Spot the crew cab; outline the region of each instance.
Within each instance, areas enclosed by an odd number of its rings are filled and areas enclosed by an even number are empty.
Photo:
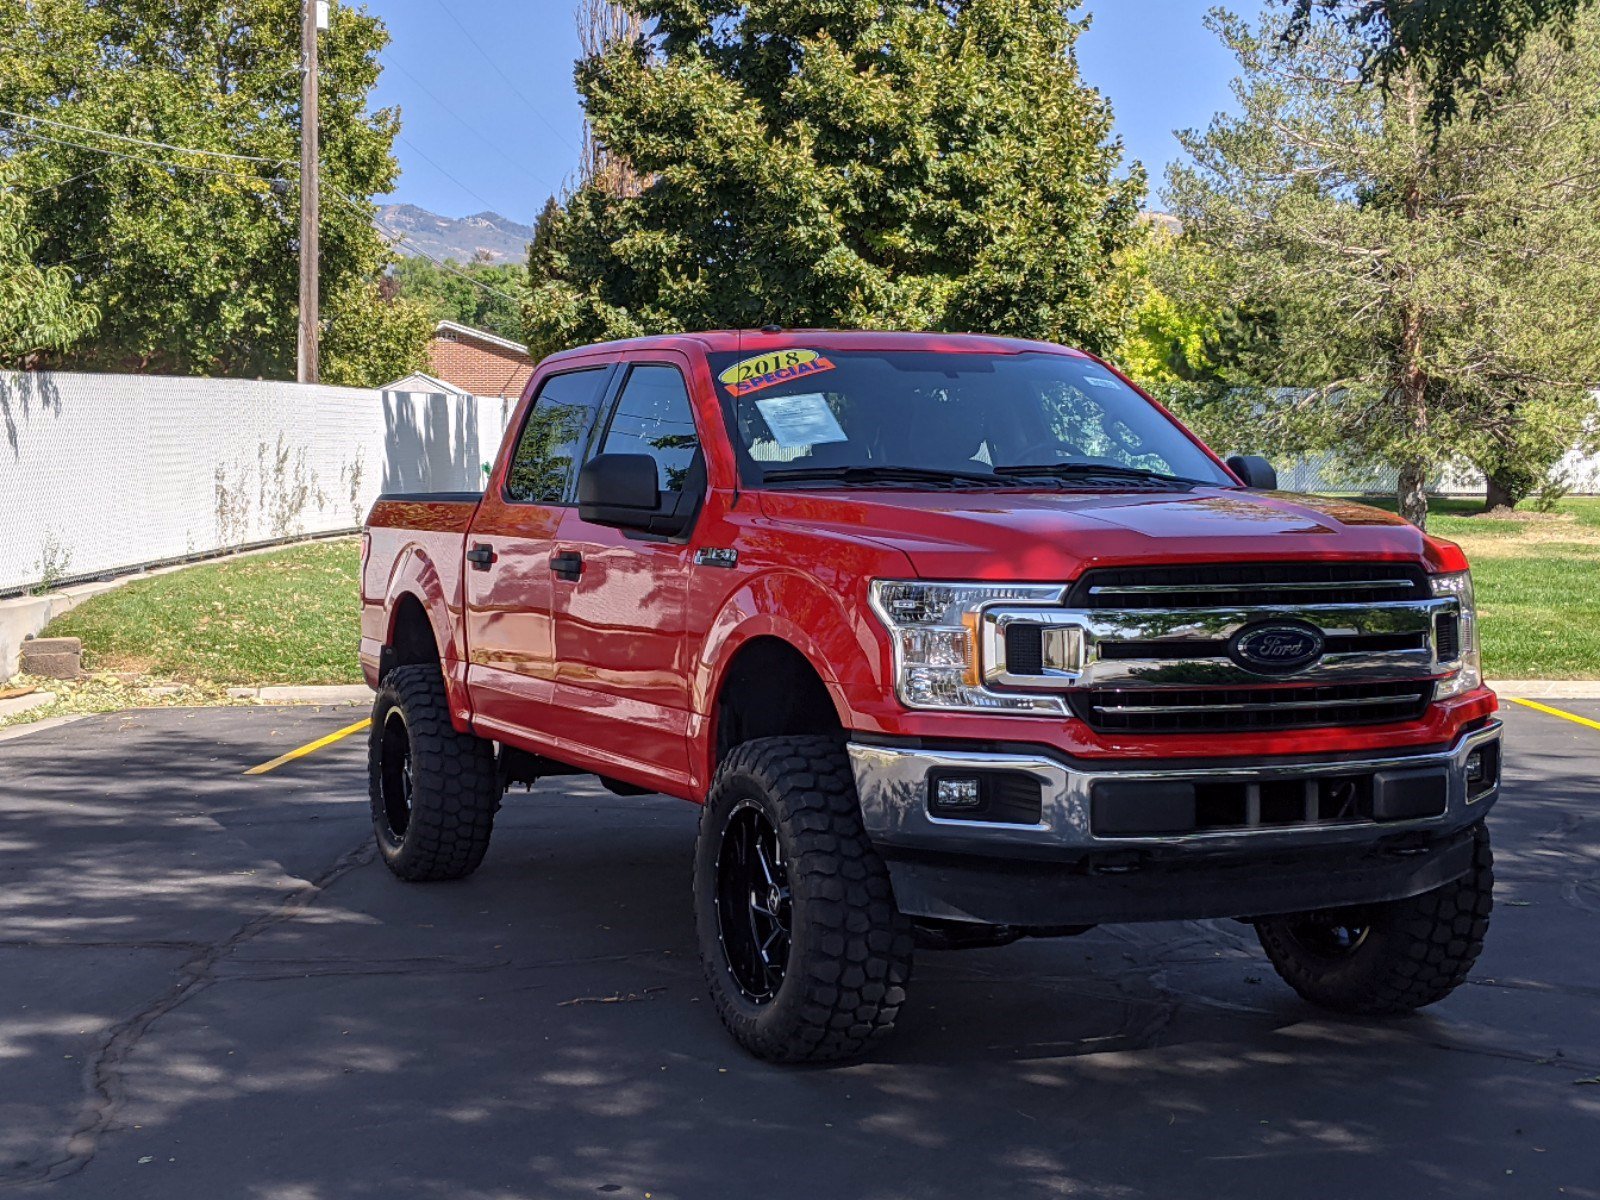
[[[555,775],[590,773],[619,795],[662,793],[702,805],[693,869],[698,942],[715,1007],[739,1043],[772,1061],[856,1056],[890,1030],[905,999],[914,952],[1073,934],[1102,923],[1231,918],[1251,923],[1276,971],[1307,1000],[1338,1011],[1399,1014],[1442,999],[1466,977],[1484,942],[1493,885],[1487,814],[1498,793],[1501,748],[1496,699],[1481,679],[1470,571],[1460,550],[1370,506],[1282,492],[1264,459],[1218,456],[1106,362],[1060,345],[975,336],[766,329],[636,339],[560,352],[538,365],[480,495],[383,495],[363,539],[361,663],[376,692],[370,738],[370,794],[377,845],[402,880],[461,879],[481,863],[505,789]]]

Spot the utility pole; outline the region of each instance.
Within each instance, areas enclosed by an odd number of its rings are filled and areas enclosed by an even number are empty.
[[[318,137],[319,105],[318,40],[322,4],[317,0],[302,0],[302,86],[300,175],[301,191],[300,239],[299,329],[297,363],[297,380],[302,383],[317,383],[319,379],[319,141]]]

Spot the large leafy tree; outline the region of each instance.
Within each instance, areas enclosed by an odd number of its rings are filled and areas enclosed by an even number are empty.
[[[708,326],[780,324],[980,330],[1059,339],[1104,349],[1118,338],[1130,307],[1114,262],[1133,235],[1144,180],[1137,168],[1123,175],[1107,102],[1080,79],[1073,48],[1083,26],[1059,0],[634,0],[628,6],[654,34],[615,42],[580,63],[577,80],[595,135],[607,153],[628,164],[640,186],[636,194],[590,182],[543,216],[531,255],[530,339],[538,352],[601,337]]]
[[[0,0],[0,150],[22,193],[35,264],[71,272],[75,299],[100,313],[93,333],[45,356],[46,363],[71,368],[284,377],[292,375],[296,342],[300,4],[295,0]],[[324,374],[331,382],[380,383],[372,374],[402,373],[421,359],[424,346],[386,335],[381,340],[396,350],[394,363],[338,352],[343,328],[416,327],[415,312],[386,301],[374,285],[389,253],[373,226],[370,195],[388,190],[398,171],[389,149],[398,127],[398,113],[367,106],[387,35],[379,21],[357,7],[338,5],[322,42],[322,289],[331,350]],[[360,378],[347,372],[354,362],[364,362]]]
[[[515,340],[522,340],[527,288],[527,267],[523,262],[502,263],[480,260],[464,264],[449,262],[442,265],[420,257],[405,257],[390,272],[399,296],[418,302],[433,320],[450,320]]]
[[[1427,476],[1453,459],[1475,462],[1507,489],[1543,475],[1594,414],[1590,388],[1600,376],[1600,340],[1594,336],[1593,317],[1600,299],[1600,26],[1587,19],[1574,28],[1570,46],[1550,37],[1535,38],[1511,71],[1496,74],[1471,92],[1478,119],[1432,125],[1424,80],[1415,73],[1384,90],[1362,82],[1363,46],[1335,23],[1324,22],[1291,45],[1283,42],[1281,16],[1258,26],[1218,14],[1213,25],[1240,59],[1239,116],[1218,116],[1206,132],[1182,135],[1195,163],[1171,171],[1168,199],[1186,234],[1214,258],[1223,308],[1271,315],[1267,356],[1256,355],[1245,382],[1311,390],[1287,407],[1280,391],[1257,392],[1254,404],[1280,412],[1320,444],[1398,467],[1400,509],[1414,523],[1425,523]]]
[[[92,308],[74,299],[72,274],[64,267],[41,269],[32,261],[37,242],[26,224],[26,197],[12,186],[10,166],[0,162],[0,366],[29,363],[39,353],[69,345],[93,328],[97,315]]]

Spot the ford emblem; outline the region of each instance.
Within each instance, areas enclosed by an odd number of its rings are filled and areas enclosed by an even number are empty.
[[[1275,623],[1253,625],[1239,631],[1232,640],[1229,656],[1240,666],[1255,673],[1284,674],[1297,671],[1314,663],[1322,656],[1324,649],[1324,636],[1313,626],[1302,624]]]

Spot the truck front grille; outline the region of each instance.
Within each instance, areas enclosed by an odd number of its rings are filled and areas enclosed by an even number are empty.
[[[1096,730],[1104,732],[1173,733],[1294,729],[1334,725],[1376,724],[1420,718],[1432,697],[1434,686],[1430,680],[1281,687],[1164,689],[1158,688],[1097,688],[1069,693],[1068,700],[1073,713]]]
[[[1114,568],[1088,570],[1073,587],[1067,601],[1069,606],[1092,609],[1158,609],[1367,604],[1423,599],[1431,595],[1425,572],[1420,566],[1400,563],[1253,563]]]

